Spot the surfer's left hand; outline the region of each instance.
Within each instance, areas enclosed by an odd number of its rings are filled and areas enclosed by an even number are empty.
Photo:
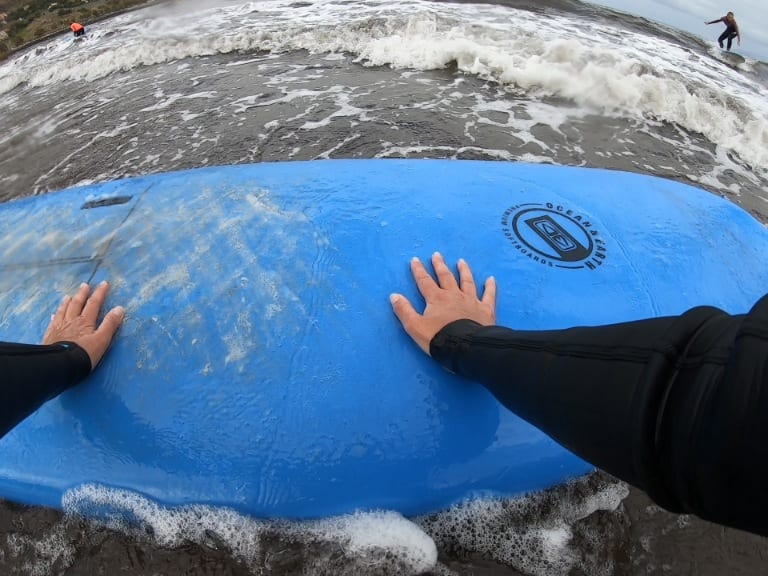
[[[417,258],[411,259],[411,272],[426,304],[423,314],[417,313],[407,298],[400,294],[391,294],[390,299],[394,312],[406,331],[425,353],[429,354],[431,340],[444,327],[455,320],[468,319],[473,320],[483,325],[495,325],[496,286],[494,277],[489,277],[486,281],[482,298],[478,299],[476,286],[470,268],[464,260],[459,260],[457,267],[459,274],[459,282],[437,251],[431,258],[437,281],[427,272],[423,264]]]
[[[91,361],[91,368],[94,369],[105,353],[124,318],[125,313],[123,308],[119,306],[112,309],[105,315],[101,323],[97,327],[97,320],[109,289],[108,282],[102,282],[91,293],[90,286],[86,283],[82,283],[73,297],[65,296],[56,312],[53,316],[43,338],[43,344],[52,344],[60,342],[73,342],[85,350]]]

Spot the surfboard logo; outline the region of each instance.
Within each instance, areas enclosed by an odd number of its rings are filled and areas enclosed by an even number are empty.
[[[595,270],[602,266],[607,256],[607,246],[597,229],[589,219],[569,208],[552,203],[528,203],[509,207],[502,216],[502,225],[505,235],[521,254],[540,264],[551,267]]]

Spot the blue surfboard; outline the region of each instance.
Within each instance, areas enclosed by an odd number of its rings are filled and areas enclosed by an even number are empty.
[[[45,405],[0,441],[0,498],[58,507],[65,491],[90,483],[134,491],[169,506],[193,503],[227,506],[257,517],[314,518],[365,509],[391,509],[410,515],[431,512],[476,494],[512,495],[548,487],[589,471],[591,467],[500,406],[480,385],[450,374],[420,352],[400,328],[387,299],[396,290],[419,302],[407,263],[413,255],[426,260],[437,249],[451,262],[465,257],[479,280],[494,274],[499,283],[498,319],[501,324],[528,329],[593,325],[682,312],[695,305],[715,305],[735,314],[747,311],[768,285],[768,232],[748,214],[721,198],[682,184],[646,176],[609,171],[498,162],[419,160],[337,160],[205,168],[90,185],[0,205],[0,340],[38,342],[61,296],[83,281],[111,281],[110,305],[124,304],[128,316],[107,356],[90,379]]]

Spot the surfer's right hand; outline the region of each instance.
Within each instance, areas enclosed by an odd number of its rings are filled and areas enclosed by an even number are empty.
[[[476,286],[470,268],[464,260],[458,261],[459,282],[445,263],[441,254],[435,252],[431,258],[437,281],[427,272],[423,264],[416,257],[411,260],[411,271],[420,292],[424,298],[426,305],[423,315],[417,312],[407,298],[400,294],[391,294],[390,299],[394,312],[406,331],[425,353],[429,354],[431,341],[438,332],[447,325],[456,320],[467,319],[473,320],[483,325],[495,325],[496,286],[494,277],[489,277],[486,281],[482,298],[478,299]]]
[[[82,283],[74,296],[65,296],[47,328],[43,338],[43,344],[52,344],[60,342],[73,342],[87,352],[91,362],[91,370],[95,368],[107,350],[125,315],[124,309],[119,306],[112,309],[105,315],[101,323],[97,326],[97,320],[109,289],[108,282],[102,282],[91,293],[90,286],[86,283]]]

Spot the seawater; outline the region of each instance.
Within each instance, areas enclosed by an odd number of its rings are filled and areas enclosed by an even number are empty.
[[[5,200],[111,179],[218,164],[335,158],[431,157],[533,162],[627,170],[691,183],[739,204],[763,221],[768,221],[768,66],[752,59],[737,68],[721,60],[715,45],[656,24],[575,1],[476,3],[378,0],[211,2],[170,1],[92,24],[83,42],[64,34],[35,45],[0,66],[0,199]],[[430,517],[408,519],[388,510],[301,524],[257,521],[224,509],[197,507],[164,509],[139,495],[93,486],[76,487],[64,497],[62,518],[51,511],[6,510],[0,546],[0,564],[8,574],[46,574],[89,565],[88,555],[112,542],[104,530],[126,535],[128,554],[112,553],[114,565],[145,569],[162,548],[177,551],[163,570],[184,572],[192,545],[235,562],[223,571],[348,574],[481,573],[487,561],[511,574],[613,574],[627,544],[626,486],[598,475],[544,494],[511,500],[483,497]],[[654,557],[647,533],[643,567],[662,568],[670,559]],[[104,513],[96,525],[81,522],[95,507]]]

